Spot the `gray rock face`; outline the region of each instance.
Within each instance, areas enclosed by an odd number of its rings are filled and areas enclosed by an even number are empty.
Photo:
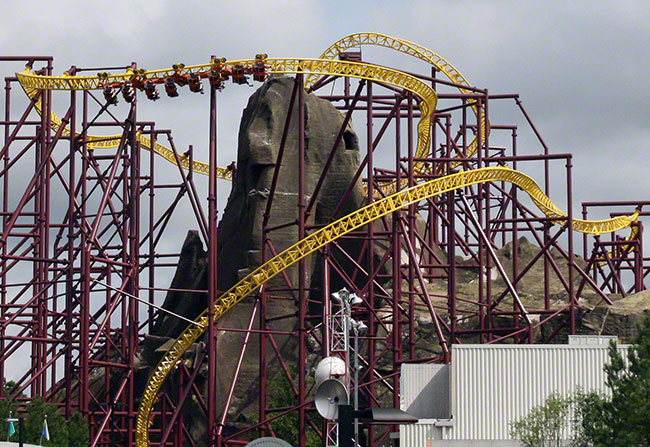
[[[238,169],[224,214],[219,226],[219,288],[224,291],[238,281],[244,273],[262,264],[262,225],[269,195],[294,82],[292,78],[277,77],[271,79],[251,97],[243,115],[240,127],[237,165]],[[309,202],[330,153],[344,117],[327,101],[305,94],[305,203]],[[307,221],[308,225],[328,223],[338,202],[348,186],[359,164],[358,138],[349,127],[338,147],[326,179],[311,215]],[[268,226],[274,226],[296,221],[298,217],[298,107],[296,102],[293,111],[289,132],[281,165],[278,185],[273,199]],[[272,232],[271,239],[274,249],[278,253],[298,241],[298,228],[294,225]],[[342,210],[340,216],[355,210],[365,202],[363,192],[359,183]],[[297,286],[297,267],[293,267],[286,271],[293,285]],[[271,285],[284,284],[283,280],[278,278]]]
[[[220,290],[227,290],[246,274],[263,263],[262,248],[262,228],[288,110],[294,81],[286,77],[276,77],[271,79],[251,97],[242,117],[239,134],[237,170],[229,199],[219,226],[219,264],[218,281]],[[309,203],[334,144],[344,117],[327,101],[305,93],[305,203]],[[339,201],[350,183],[359,165],[358,139],[349,127],[337,149],[327,176],[306,225],[329,223]],[[299,120],[297,100],[292,114],[278,181],[267,226],[271,227],[296,222],[298,215]],[[250,346],[238,381],[237,400],[233,408],[241,410],[256,400],[258,389],[258,347],[257,340]],[[220,327],[246,327],[253,303],[250,298],[235,307],[219,323]],[[274,252],[279,253],[299,240],[297,225],[291,225],[269,233]],[[267,313],[269,318],[295,315],[297,309],[293,300],[268,300]],[[224,390],[230,385],[236,364],[236,356],[226,355],[220,358],[219,389]],[[222,352],[238,352],[244,335],[236,332],[223,332],[218,339],[218,349]],[[294,288],[298,286],[298,265],[286,270],[289,285],[281,274],[268,283],[270,287]],[[365,200],[362,187],[358,184],[341,211],[342,216],[362,206]],[[295,341],[292,337],[277,335],[275,339],[282,355],[291,358],[295,356]],[[291,317],[273,323],[273,330],[294,331],[297,318]],[[317,260],[315,255],[307,259],[306,284],[310,284]],[[269,347],[268,356],[270,368],[267,373],[273,375],[278,368],[273,350]],[[275,292],[274,295],[292,296],[287,292]],[[267,259],[273,256],[269,249]]]
[[[207,290],[207,254],[203,247],[201,239],[196,231],[189,231],[183,244],[179,261],[174,277],[170,286],[171,289]],[[206,294],[173,291],[168,293],[163,304],[163,308],[191,319],[199,315],[207,306]],[[177,337],[186,327],[187,323],[166,313],[159,313],[150,335],[170,337]]]
[[[218,289],[226,291],[247,273],[262,264],[262,225],[294,82],[292,78],[274,77],[252,95],[242,117],[239,134],[237,170],[228,202],[218,229]],[[309,203],[343,122],[343,116],[327,101],[305,93],[305,202]],[[306,225],[329,224],[337,205],[350,184],[359,164],[358,138],[349,126],[337,148],[327,175]],[[295,221],[298,216],[298,106],[295,102],[276,191],[268,223],[269,227]],[[206,253],[196,232],[189,232],[182,249],[181,258],[170,288],[206,290],[208,269]],[[245,409],[256,401],[259,385],[258,336],[252,335],[235,390],[230,420],[238,420]],[[219,404],[223,404],[234,375],[244,336],[242,332],[220,331],[217,339]],[[167,337],[177,337],[186,325],[184,321],[162,314],[155,323],[146,351],[141,355],[143,372],[149,371],[161,356]],[[207,307],[207,296],[203,293],[169,292],[164,303],[165,308],[189,318],[194,318]],[[290,317],[273,323],[273,330],[290,332],[295,330],[297,309],[293,300],[269,300],[267,314],[268,318],[284,315]],[[218,328],[246,328],[255,299],[250,296],[218,321]],[[298,229],[295,224],[270,233],[273,249],[277,254],[298,241]],[[359,182],[338,214],[343,216],[357,209],[365,203],[364,193]],[[189,415],[185,420],[197,441],[205,439],[205,422],[201,411]],[[282,356],[295,357],[295,343],[291,337],[277,334],[274,339]],[[306,285],[318,284],[321,276],[314,270],[318,259],[313,255],[307,260]],[[268,346],[269,373],[272,377],[279,369],[273,348]],[[207,371],[203,365],[196,384],[203,392],[207,391]],[[296,265],[286,272],[292,288],[298,287],[298,269]],[[288,288],[287,284],[281,275],[270,282],[272,287]],[[184,360],[190,364],[195,354],[187,353]],[[288,292],[274,294],[290,296]],[[254,328],[260,327],[256,320]]]
[[[638,326],[641,326],[646,318],[650,317],[650,290],[645,290],[638,293],[621,298],[611,297],[615,300],[612,306],[604,303],[598,305],[590,312],[584,315],[579,320],[580,325],[579,330],[585,333],[603,335],[617,335],[622,342],[629,342],[638,336]]]

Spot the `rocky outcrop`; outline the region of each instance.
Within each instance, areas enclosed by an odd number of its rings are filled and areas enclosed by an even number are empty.
[[[207,290],[208,286],[207,277],[207,255],[197,231],[189,231],[183,244],[179,260],[174,277],[169,288],[173,290],[168,292],[162,307],[174,313],[193,319],[201,313],[207,306],[206,293],[184,292],[180,290]],[[168,314],[159,312],[150,335],[176,338],[187,325],[187,323]]]
[[[287,77],[276,77],[271,79],[251,97],[242,117],[239,136],[237,172],[223,218],[219,225],[219,289],[226,290],[247,272],[262,263],[262,226],[277,160],[294,80]],[[305,203],[310,201],[344,118],[329,102],[310,94],[305,96]],[[359,148],[357,135],[348,127],[337,150],[314,208],[307,221],[307,225],[329,223],[336,206],[350,183],[359,165]],[[273,199],[267,226],[271,227],[296,221],[298,217],[298,106],[294,107],[281,165],[277,187]],[[278,253],[298,241],[298,229],[296,224],[273,231],[270,236],[274,249]],[[359,208],[365,199],[359,182],[338,215],[344,215]],[[295,288],[297,281],[297,268],[293,267],[286,272]],[[279,277],[273,284],[285,284]],[[308,283],[313,269],[308,269]]]
[[[612,305],[602,304],[597,305],[592,311],[581,316],[579,320],[580,325],[578,329],[582,332],[591,334],[606,335],[613,335],[618,336],[621,341],[628,342],[635,338],[638,334],[638,326],[642,325],[644,319],[650,317],[650,290],[646,290],[641,292],[621,298],[619,297]]]
[[[637,333],[636,326],[641,323],[646,316],[650,316],[650,291],[645,291],[624,297],[617,295],[608,295],[615,302],[611,306],[602,301],[602,297],[586,285],[579,296],[581,308],[576,313],[576,334],[617,335],[623,343],[629,342]],[[543,309],[545,304],[544,291],[544,260],[541,256],[532,266],[518,284],[518,293],[526,309]],[[457,257],[457,307],[460,311],[476,309],[471,305],[466,304],[463,300],[475,300],[479,290],[479,273],[474,260]],[[441,353],[440,347],[431,340],[437,340],[432,320],[427,312],[416,312],[416,323],[417,348],[422,358]],[[558,343],[565,343],[569,332],[566,327],[558,328],[563,322],[563,318],[557,317],[534,332],[535,341],[539,343],[545,342],[558,329],[553,339]],[[567,303],[567,294],[564,286],[555,274],[549,276],[549,298],[552,306],[556,308]],[[518,240],[517,254],[519,269],[524,268],[539,252],[540,248],[523,237]],[[434,306],[444,309],[447,304],[447,283],[445,279],[428,285]],[[514,257],[512,241],[497,251],[497,255],[506,272],[511,276]],[[492,277],[492,296],[496,299],[506,288],[506,284],[494,267],[488,274]],[[568,259],[561,251],[553,249],[551,255],[559,270],[568,279]],[[459,326],[463,329],[474,329],[479,326],[475,317],[459,321]],[[512,321],[507,316],[492,321],[495,326],[512,327]],[[511,308],[513,304],[512,296],[508,295],[502,300],[502,308]],[[574,262],[583,269],[587,263],[580,256],[574,255]],[[576,290],[583,278],[576,272],[574,279]],[[477,337],[465,337],[462,342],[478,342]],[[446,310],[438,310],[440,316],[449,319]]]
[[[227,290],[247,273],[262,263],[262,226],[294,82],[293,78],[273,77],[252,95],[242,117],[239,134],[237,169],[229,199],[218,229],[218,289]],[[343,117],[329,102],[305,93],[305,202],[310,202],[343,122]],[[338,204],[359,166],[358,139],[349,125],[334,155],[327,175],[307,222],[309,226],[329,223]],[[268,227],[295,222],[298,216],[298,105],[293,110],[278,182],[269,216]],[[207,290],[207,256],[197,233],[189,232],[184,242],[178,267],[170,289]],[[257,337],[253,336],[238,380],[230,421],[234,419],[256,400],[259,382]],[[218,385],[219,403],[223,404],[233,377],[244,334],[240,332],[220,331],[217,338],[219,370]],[[186,323],[168,315],[161,314],[156,321],[141,358],[143,376],[153,367],[163,353],[165,345],[185,328]],[[164,302],[165,309],[193,319],[208,306],[206,293],[170,291]],[[293,299],[269,300],[266,317],[289,316],[273,323],[274,330],[288,332],[295,330],[297,309]],[[254,300],[249,297],[218,321],[219,328],[242,328],[247,326]],[[270,234],[273,250],[278,253],[298,241],[297,225],[289,225]],[[364,193],[358,181],[339,213],[339,217],[352,212],[365,203]],[[274,338],[282,355],[291,358],[296,354],[293,337],[277,334]],[[297,287],[298,271],[295,266],[287,271],[288,285],[283,276],[276,277],[269,285],[286,289]],[[316,290],[320,283],[320,274],[314,272],[319,259],[314,255],[307,260],[306,283]],[[201,411],[186,421],[199,440],[206,422],[200,420]],[[207,386],[205,369],[203,365],[196,385],[202,390]],[[269,374],[274,375],[273,350],[269,346]],[[196,355],[188,352],[185,359],[189,367]],[[353,240],[345,247],[354,253],[355,249]],[[290,292],[276,293],[291,297]]]
[[[236,174],[222,220],[219,224],[219,290],[227,290],[246,274],[263,263],[263,225],[288,110],[294,82],[293,78],[273,77],[252,96],[243,114],[240,127]],[[304,136],[305,156],[305,204],[311,200],[343,122],[343,117],[329,102],[305,93],[305,132]],[[306,223],[310,226],[329,223],[340,199],[351,182],[359,164],[358,140],[352,129],[348,127],[335,153],[326,178]],[[278,182],[269,212],[267,226],[272,227],[296,222],[298,217],[299,121],[297,102],[292,111],[291,121],[279,170]],[[249,347],[248,359],[241,371],[236,394],[239,401],[235,407],[241,409],[256,400],[258,388],[257,343]],[[289,225],[268,234],[274,251],[279,253],[299,240],[297,225]],[[219,325],[226,327],[245,327],[253,303],[251,298],[237,306],[220,321]],[[297,309],[294,300],[269,300],[266,313],[269,318],[296,315]],[[284,289],[296,288],[298,284],[298,269],[297,264],[272,280],[268,286]],[[236,358],[229,356],[220,360],[219,388],[223,389],[231,383]],[[241,344],[243,334],[225,331],[218,339],[218,349],[226,352]],[[365,199],[359,182],[340,212],[341,216],[359,208]],[[295,355],[294,337],[278,335],[275,339],[282,354],[290,358]],[[280,319],[272,324],[274,330],[288,332],[295,330],[296,321],[296,317]],[[310,285],[318,257],[314,255],[307,259],[306,284]],[[292,297],[287,291],[273,294]],[[274,354],[270,349],[269,359],[272,366]],[[268,249],[267,258],[272,257],[272,251]]]

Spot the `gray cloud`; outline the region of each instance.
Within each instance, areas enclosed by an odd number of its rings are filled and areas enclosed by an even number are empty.
[[[74,64],[79,66],[124,65],[136,60],[144,68],[163,68],[177,62],[191,64],[207,62],[212,54],[233,59],[248,58],[263,50],[272,56],[317,57],[332,41],[355,31],[375,31],[409,39],[434,50],[453,63],[474,85],[488,89],[493,93],[518,93],[552,151],[574,153],[575,212],[579,211],[578,201],[645,199],[648,189],[646,153],[650,134],[648,119],[649,90],[644,85],[650,74],[650,48],[648,44],[650,3],[634,1],[520,2],[511,1],[459,2],[423,0],[406,2],[370,1],[355,2],[295,1],[184,2],[115,0],[111,2],[31,1],[3,5],[0,52],[7,54],[53,54],[57,74]],[[190,143],[196,147],[197,158],[207,159],[208,97],[183,92],[178,99],[161,98],[156,104],[141,100],[139,119],[155,120],[159,127],[173,129],[177,145],[184,151]],[[242,111],[253,88],[230,86],[219,95],[219,163],[225,165],[236,158],[237,130]],[[517,124],[521,127],[520,152],[535,153],[542,151],[513,104],[498,103],[491,108],[492,122]],[[429,69],[422,63],[384,49],[364,48],[364,58],[388,65],[423,71]],[[190,212],[176,215],[177,238],[163,241],[165,249],[175,250],[186,229],[195,226]],[[6,76],[22,68],[20,64],[3,64],[0,73]],[[229,188],[228,183],[220,183],[220,209],[224,207]],[[565,207],[564,191],[557,187],[552,198]],[[67,102],[67,93],[56,93],[59,108]],[[200,191],[207,191],[205,179],[197,178]],[[363,142],[363,121],[356,124]],[[112,110],[123,117],[124,105]],[[169,167],[169,178],[175,178],[175,168]],[[495,133],[493,142],[506,139]]]
[[[190,64],[206,62],[212,53],[232,59],[247,58],[262,50],[273,56],[295,56],[316,57],[327,45],[346,34],[357,31],[376,31],[409,39],[432,49],[453,63],[473,84],[496,93],[518,93],[553,152],[573,152],[576,200],[617,200],[643,196],[648,185],[641,171],[650,130],[647,119],[648,89],[642,87],[649,71],[650,48],[646,43],[650,25],[646,23],[650,5],[638,1],[596,2],[526,2],[504,1],[476,2],[414,1],[397,4],[393,2],[337,2],[299,1],[263,2],[249,0],[237,3],[188,1],[182,5],[169,1],[119,1],[109,3],[29,2],[4,6],[0,44],[5,53],[54,54],[57,73],[74,64],[79,66],[124,65],[136,60],[144,68],[164,67],[180,61]],[[207,98],[183,92],[180,99],[163,98],[155,104],[142,101],[138,117],[157,121],[159,127],[173,129],[176,143],[183,151],[192,143],[199,157],[207,151]],[[219,97],[219,126],[220,164],[226,164],[236,158],[237,130],[241,112],[252,89],[228,87]],[[519,124],[521,128],[520,151],[539,154],[540,149],[513,104],[495,104],[491,111],[494,122]],[[384,49],[364,48],[364,58],[412,70],[427,70],[423,63]],[[21,69],[18,65],[4,64],[3,73]],[[222,208],[229,186],[222,185],[220,198]]]

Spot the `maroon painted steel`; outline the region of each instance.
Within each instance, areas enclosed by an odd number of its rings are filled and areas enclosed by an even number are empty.
[[[399,367],[406,362],[450,362],[450,343],[554,341],[578,329],[580,314],[586,310],[579,298],[589,293],[609,303],[611,292],[624,295],[644,290],[650,264],[643,253],[643,221],[636,223],[636,237],[627,241],[626,234],[576,237],[571,230],[573,195],[571,154],[552,153],[516,94],[489,94],[487,89],[465,88],[471,93],[458,93],[455,83],[439,79],[434,71],[418,77],[435,87],[440,102],[431,124],[431,153],[424,159],[415,157],[419,97],[391,86],[345,78],[336,92],[336,77],[321,78],[311,90],[345,114],[322,170],[314,174],[307,169],[304,76],[296,75],[262,223],[262,260],[276,255],[281,229],[294,228],[299,239],[319,228],[312,222],[338,147],[351,121],[363,136],[360,164],[341,197],[332,218],[339,217],[358,180],[366,181],[370,201],[386,181],[407,186],[457,170],[506,164],[540,178],[540,186],[568,211],[566,219],[549,219],[537,212],[514,186],[502,183],[478,185],[423,201],[378,220],[327,246],[320,253],[322,291],[306,281],[310,261],[299,261],[295,284],[286,272],[258,293],[259,309],[253,306],[248,327],[234,328],[211,320],[206,333],[207,384],[203,387],[198,369],[181,363],[159,395],[151,431],[152,445],[193,446],[187,416],[190,400],[208,420],[209,445],[244,446],[255,428],[262,437],[277,434],[278,420],[294,416],[299,447],[324,431],[313,406],[311,370],[328,349],[322,309],[335,285],[344,285],[361,296],[364,303],[351,309],[353,318],[365,322],[370,330],[361,337],[359,386],[361,405],[399,405]],[[131,445],[140,384],[139,353],[157,316],[164,292],[169,292],[169,277],[181,254],[164,248],[186,231],[173,220],[180,213],[190,217],[208,251],[208,290],[184,290],[205,295],[211,305],[218,299],[217,276],[218,186],[215,169],[209,170],[207,197],[202,197],[196,176],[141,152],[137,132],[170,146],[178,164],[181,158],[170,131],[157,129],[154,121],[138,121],[137,103],[110,108],[90,92],[41,93],[43,116],[34,111],[35,100],[18,102],[11,96],[22,95],[15,76],[7,76],[5,86],[0,175],[2,232],[0,239],[0,381],[10,378],[17,382],[7,391],[0,385],[0,399],[16,398],[22,412],[31,398],[42,395],[67,417],[78,411],[88,419],[92,446]],[[282,159],[291,134],[298,136],[297,220],[273,216]],[[216,338],[221,331],[244,332],[244,345],[224,404],[217,401],[219,368]],[[230,421],[246,348],[250,351],[257,342],[260,391],[250,413]],[[474,110],[487,119],[495,101],[513,103],[539,144],[525,151],[518,145],[518,126],[494,122],[486,135]],[[605,209],[613,217],[650,205],[648,201],[583,203],[582,218]],[[211,86],[209,98],[208,160],[213,167],[217,161],[217,90]],[[524,304],[518,299],[524,281],[541,269],[543,296],[537,305]],[[86,134],[122,134],[118,148],[90,151]],[[54,72],[51,57],[0,57],[2,64],[27,62],[44,73]],[[505,261],[498,251],[508,244],[510,253],[518,253],[524,246],[523,236],[537,249],[530,258]],[[271,380],[286,379],[292,400],[280,404],[272,392]],[[53,129],[49,111],[62,110],[71,133]],[[272,302],[295,303],[295,311],[271,316]],[[379,445],[387,430],[370,429],[368,445]],[[414,168],[421,161],[431,163],[432,169],[419,175]],[[569,255],[581,243],[585,264]],[[471,279],[478,287],[469,295],[461,284]],[[472,139],[479,141],[476,154],[467,153]],[[285,342],[296,348],[291,356],[283,348]],[[316,185],[311,197],[306,196],[307,184]],[[185,154],[194,161],[194,147]],[[293,330],[279,327],[293,321]],[[361,60],[358,54],[343,56]]]
[[[217,93],[215,84],[210,86],[210,100],[209,149],[209,159],[210,165],[208,199],[208,255],[209,259],[208,300],[208,323],[207,340],[208,362],[208,387],[207,402],[208,406],[207,419],[208,445],[216,444],[217,434],[217,362],[216,323],[214,319],[214,305],[218,299],[217,280],[217,225],[218,217],[217,194],[217,178],[216,174],[217,160]]]

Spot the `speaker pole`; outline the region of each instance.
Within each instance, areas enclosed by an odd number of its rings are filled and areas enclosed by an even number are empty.
[[[354,420],[355,412],[352,405],[338,405],[338,427],[339,447],[355,447],[354,439]]]

